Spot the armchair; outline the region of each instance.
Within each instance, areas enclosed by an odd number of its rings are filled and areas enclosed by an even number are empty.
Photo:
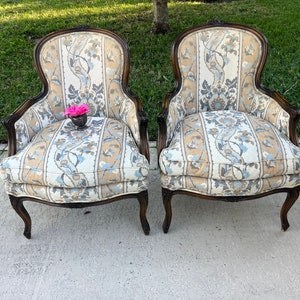
[[[12,206],[25,223],[24,236],[31,238],[31,219],[23,204],[24,201],[32,201],[61,207],[78,208],[103,204],[125,198],[137,198],[140,205],[140,219],[144,233],[148,235],[150,230],[146,215],[148,200],[148,191],[149,151],[147,137],[147,118],[142,109],[141,102],[138,96],[132,94],[128,86],[130,59],[127,44],[116,34],[107,30],[83,27],[52,32],[37,43],[34,54],[35,66],[43,84],[43,89],[38,96],[28,100],[2,122],[8,131],[8,157],[1,162],[0,169]],[[64,112],[69,106],[85,104],[89,106],[87,125],[82,129],[77,129],[70,119],[64,116]]]
[[[166,214],[163,226],[164,233],[168,232],[172,216],[171,200],[173,195],[182,193],[212,200],[237,201],[262,197],[274,193],[287,193],[287,197],[281,209],[281,225],[284,232],[289,227],[287,213],[299,196],[300,184],[300,151],[296,125],[300,115],[299,110],[292,106],[279,94],[261,86],[260,81],[267,54],[267,39],[255,29],[242,25],[216,21],[211,23],[186,30],[175,39],[172,49],[172,62],[175,79],[175,88],[166,95],[162,110],[158,117],[159,129],[158,156],[161,173],[162,195]]]

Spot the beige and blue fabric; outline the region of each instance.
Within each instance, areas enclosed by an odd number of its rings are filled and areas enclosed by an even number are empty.
[[[98,33],[88,32],[77,32],[77,33],[62,35],[55,37],[46,43],[41,51],[39,59],[43,70],[49,85],[48,93],[43,99],[29,109],[26,113],[16,124],[18,150],[24,148],[35,134],[42,128],[57,121],[64,119],[63,113],[66,107],[73,105],[88,104],[91,110],[90,115],[97,117],[103,116],[117,119],[125,123],[131,131],[138,145],[140,142],[139,127],[136,112],[135,104],[125,93],[120,86],[123,72],[124,55],[122,49],[117,41],[109,36]]]
[[[178,93],[170,101],[167,119],[167,147],[161,152],[159,161],[161,170],[161,179],[163,187],[172,190],[182,189],[207,195],[222,196],[245,196],[263,193],[276,188],[294,187],[300,184],[300,148],[294,145],[289,139],[289,114],[273,99],[258,89],[255,84],[255,77],[262,51],[261,44],[256,35],[242,29],[222,28],[212,28],[194,32],[186,36],[179,45],[177,57],[182,78],[182,84]]]
[[[135,104],[126,94],[121,87],[121,80],[123,73],[124,54],[121,46],[115,39],[99,33],[89,32],[75,33],[57,36],[45,43],[40,54],[41,66],[49,85],[48,92],[42,100],[30,107],[22,117],[15,124],[18,148],[17,154],[4,159],[1,163],[1,172],[4,179],[7,192],[15,196],[29,196],[54,202],[86,202],[103,200],[116,196],[141,192],[148,189],[148,175],[149,165],[147,159],[139,152],[140,140],[139,126]],[[77,130],[70,119],[66,119],[63,115],[65,108],[71,105],[77,105],[86,103],[90,108],[87,126],[84,130]]]
[[[182,79],[181,89],[176,96],[170,103],[167,124],[167,132],[168,142],[172,138],[172,134],[176,126],[185,116],[202,111],[221,110],[237,110],[249,113],[261,118],[265,119],[273,124],[283,133],[288,134],[289,115],[280,106],[274,99],[266,95],[256,88],[254,76],[256,72],[261,54],[261,43],[256,36],[249,32],[241,29],[233,29],[229,28],[214,28],[192,33],[183,39],[179,47],[178,52],[178,58]]]

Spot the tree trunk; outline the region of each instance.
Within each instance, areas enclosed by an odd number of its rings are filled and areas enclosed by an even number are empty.
[[[154,15],[152,27],[152,33],[157,34],[165,34],[170,29],[168,15],[168,0],[153,0],[154,10]]]

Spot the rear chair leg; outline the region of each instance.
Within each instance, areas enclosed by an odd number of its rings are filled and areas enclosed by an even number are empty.
[[[143,230],[145,234],[145,235],[149,235],[150,229],[150,227],[146,217],[146,213],[148,205],[148,191],[144,191],[140,193],[137,196],[140,206],[140,219]]]
[[[287,197],[283,205],[282,206],[280,214],[282,231],[286,231],[289,227],[290,226],[288,220],[287,215],[290,209],[298,198],[299,194],[299,191],[295,189],[292,190],[291,190],[287,193]]]
[[[168,233],[172,217],[172,210],[171,205],[172,191],[162,188],[162,194],[163,202],[165,210],[166,215],[163,223],[163,229],[164,233]]]
[[[11,195],[9,195],[9,196],[11,203],[12,206],[18,215],[21,217],[25,224],[24,233],[23,233],[26,238],[30,239],[31,237],[31,220],[30,216],[25,208],[23,204],[23,200],[20,198],[15,197]]]

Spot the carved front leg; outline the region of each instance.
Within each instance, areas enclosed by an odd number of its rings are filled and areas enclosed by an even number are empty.
[[[288,192],[287,197],[283,205],[282,206],[280,214],[282,230],[285,231],[289,228],[289,224],[287,216],[288,212],[298,198],[299,194],[299,190],[295,189],[293,189]]]
[[[31,237],[31,220],[30,216],[24,206],[22,198],[18,198],[11,195],[9,195],[9,196],[11,203],[11,204],[19,216],[21,217],[25,224],[24,233],[23,233],[26,238],[30,239]]]
[[[143,230],[145,234],[145,235],[149,235],[150,229],[150,227],[146,217],[146,213],[148,205],[148,191],[143,191],[137,195],[139,203],[140,203],[140,219]]]
[[[169,229],[172,217],[172,210],[171,205],[172,191],[162,188],[162,194],[163,202],[166,214],[165,217],[163,224],[163,229],[164,233],[167,233]]]

